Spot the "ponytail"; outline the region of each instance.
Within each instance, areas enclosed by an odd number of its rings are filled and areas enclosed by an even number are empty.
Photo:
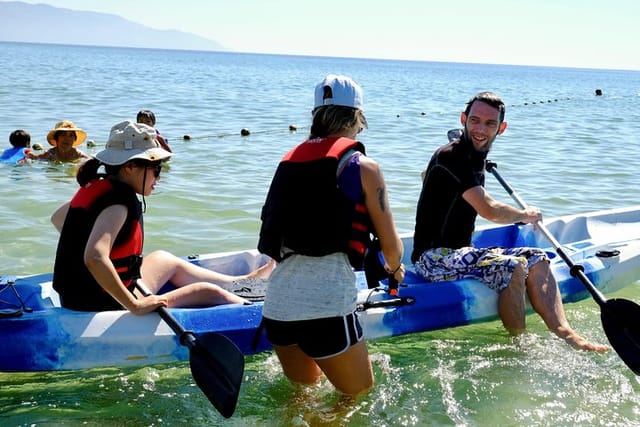
[[[99,160],[95,158],[91,158],[83,163],[78,170],[76,177],[77,182],[80,186],[84,186],[94,179],[98,177],[98,169],[101,164]]]

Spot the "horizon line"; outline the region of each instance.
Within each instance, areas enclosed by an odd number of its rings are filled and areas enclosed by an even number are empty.
[[[614,71],[621,71],[640,72],[640,69],[626,68],[613,68],[577,66],[529,64],[495,63],[464,61],[455,61],[396,58],[382,58],[364,57],[319,55],[269,52],[260,52],[238,51],[230,49],[215,50],[211,49],[168,48],[160,47],[136,46],[127,46],[100,44],[93,45],[89,44],[77,43],[45,42],[40,41],[36,42],[29,41],[7,40],[0,40],[0,43],[31,44],[32,45],[47,45],[109,48],[158,50],[173,51],[198,52],[224,54],[235,54],[300,57],[315,58],[329,58],[380,61],[411,62],[448,64],[446,63],[476,65],[499,66],[527,67],[550,68],[589,70]]]

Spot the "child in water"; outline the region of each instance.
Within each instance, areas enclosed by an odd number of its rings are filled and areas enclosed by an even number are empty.
[[[157,128],[155,128],[156,120],[155,114],[150,110],[140,110],[137,115],[136,119],[137,123],[142,123],[154,128],[156,132],[156,139],[160,144],[163,149],[171,153],[172,151],[169,146],[168,141],[165,137],[161,135]]]
[[[0,162],[16,164],[21,164],[26,162],[30,152],[31,142],[31,136],[27,131],[20,129],[11,132],[9,139],[12,147],[5,150],[0,157]]]

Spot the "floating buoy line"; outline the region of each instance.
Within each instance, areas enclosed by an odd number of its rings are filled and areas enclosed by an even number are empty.
[[[566,97],[568,98],[558,98],[543,100],[537,101],[525,102],[521,104],[512,104],[511,107],[520,106],[520,105],[527,106],[529,105],[544,104],[562,101],[571,100],[571,98]]]
[[[287,131],[292,133],[308,128],[308,126],[299,126],[292,124],[286,129],[281,128],[279,129],[272,129],[253,131],[249,128],[241,128],[239,132],[233,133],[223,133],[199,135],[184,134],[182,138],[176,137],[168,137],[169,141],[179,139],[186,141],[208,139],[233,137],[238,135],[245,137],[256,134],[266,134],[279,133]],[[525,106],[530,105],[550,103],[566,100],[570,100],[572,98],[557,98],[547,100],[527,102],[520,104]],[[421,116],[426,117],[427,113],[423,111],[418,114]],[[396,114],[395,117],[400,118],[402,114]],[[511,106],[517,106],[512,104]]]
[[[248,128],[243,128],[237,133],[222,133],[193,136],[188,134],[183,135],[182,140],[187,141],[198,139],[202,139],[225,138],[239,135],[245,137],[255,134],[265,134],[285,132],[287,129],[273,129],[257,131],[253,131]],[[546,104],[570,100],[573,98],[567,97],[563,98],[556,98],[544,100],[523,102],[522,104],[511,104],[510,107],[529,106],[533,105]],[[300,127],[294,124],[290,124],[288,130],[290,133],[294,133],[298,130],[304,129],[309,127]],[[602,96],[602,89],[595,89],[595,96]],[[423,111],[418,114],[423,117],[427,116],[427,113]],[[402,114],[396,114],[395,117],[400,118]],[[173,140],[181,138],[172,137],[174,138],[168,138]]]
[[[237,133],[226,133],[210,134],[193,136],[189,134],[183,135],[182,139],[185,141],[200,139],[205,139],[222,138],[241,135],[242,137],[249,136],[253,134],[263,134],[278,133],[287,131],[293,133],[306,128],[294,124],[290,124],[288,129],[273,129],[256,131],[252,131],[248,128],[243,128]],[[172,139],[170,136],[169,140],[174,140],[180,138],[173,137]]]
[[[188,134],[183,135],[182,140],[186,141],[206,139],[223,138],[237,136],[239,135],[245,137],[256,134],[267,134],[285,132],[287,129],[272,129],[256,131],[253,131],[249,128],[242,128],[238,133],[223,133],[199,135],[195,136]],[[572,99],[567,97],[568,98],[558,98],[538,101],[526,102],[519,104],[512,104],[511,107],[522,105],[526,106],[530,105],[551,103]],[[294,133],[309,127],[301,127],[294,124],[290,124],[287,132]],[[423,117],[427,116],[427,113],[423,111],[418,114]],[[595,94],[599,96],[602,94],[601,90],[597,89]],[[181,138],[175,137],[169,137],[169,141],[174,140]],[[402,114],[396,114],[395,117],[400,118]]]
[[[223,138],[235,136],[240,136],[245,137],[256,134],[272,134],[284,132],[295,133],[299,130],[303,130],[309,128],[308,126],[298,126],[294,124],[290,124],[286,130],[282,128],[253,131],[249,128],[242,128],[239,132],[231,133],[222,133],[199,135],[184,134],[182,137],[170,136],[168,141],[174,141],[182,139],[184,141],[199,140],[206,139]],[[524,102],[520,104],[510,104],[511,107],[527,106],[545,104],[571,100],[573,98],[567,97],[563,98],[556,98],[544,100]],[[97,144],[92,140],[87,140],[87,147],[96,147],[103,144]],[[595,89],[595,96],[602,96],[603,94],[602,89]],[[33,147],[36,150],[41,150],[43,149],[41,145],[36,142]],[[427,116],[427,112],[420,112],[420,116]],[[395,114],[396,118],[400,118],[402,114]]]
[[[521,104],[512,104],[511,107],[523,105],[524,106],[540,104],[545,104],[557,102],[561,101],[565,101],[572,100],[572,98],[568,97],[564,97],[566,98],[557,98],[537,101],[525,102]],[[603,91],[600,89],[595,89],[594,94],[599,97],[603,95]]]

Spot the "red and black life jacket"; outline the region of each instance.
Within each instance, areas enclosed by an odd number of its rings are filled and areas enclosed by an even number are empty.
[[[324,256],[338,251],[348,254],[351,265],[357,269],[362,269],[363,258],[371,240],[372,227],[364,201],[359,169],[350,183],[356,186],[356,191],[347,192],[340,186],[337,171],[340,160],[351,151],[365,152],[364,147],[360,142],[346,138],[326,138],[306,141],[293,149],[284,156],[277,169],[271,184],[261,215],[262,223],[258,249],[278,261],[293,253],[311,256]]]
[[[135,191],[128,185],[117,180],[105,179],[96,179],[78,190],[72,199],[59,239],[54,268],[53,287],[60,295],[63,306],[73,309],[87,311],[97,311],[122,309],[121,305],[106,292],[97,282],[84,263],[84,254],[87,242],[98,215],[108,207],[115,205],[124,205],[127,209],[127,217],[116,238],[109,256],[125,286],[132,290],[134,285],[133,280],[139,276],[142,259],[143,237],[143,228],[141,206]]]

